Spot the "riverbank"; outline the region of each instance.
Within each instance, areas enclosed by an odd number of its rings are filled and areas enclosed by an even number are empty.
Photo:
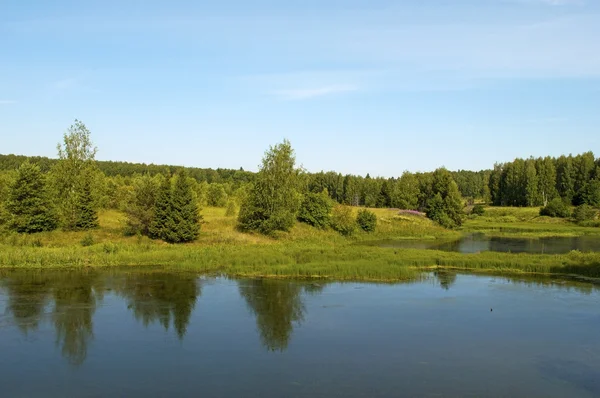
[[[357,233],[353,238],[345,238],[332,231],[321,231],[299,223],[290,233],[281,234],[275,239],[258,235],[244,234],[235,230],[235,217],[224,217],[224,209],[211,208],[203,210],[205,220],[201,238],[192,244],[172,245],[142,237],[126,237],[122,235],[122,214],[112,211],[102,212],[100,220],[100,228],[91,232],[55,232],[33,235],[5,235],[0,241],[0,268],[63,269],[76,269],[92,267],[127,267],[158,266],[168,269],[189,270],[245,277],[314,278],[365,281],[395,281],[415,278],[423,271],[434,269],[448,269],[473,272],[488,272],[513,274],[576,275],[600,279],[600,253],[587,253],[573,252],[561,255],[519,254],[487,252],[467,254],[429,250],[382,248],[355,244],[361,241],[381,239],[434,239],[443,240],[460,238],[460,232],[446,230],[419,216],[400,215],[391,210],[378,210],[379,223],[378,232],[373,234]]]

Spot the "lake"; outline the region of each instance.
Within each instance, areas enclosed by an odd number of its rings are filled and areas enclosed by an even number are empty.
[[[460,239],[451,241],[421,240],[393,240],[371,241],[362,244],[391,248],[436,250],[466,253],[474,253],[486,251],[500,252],[543,254],[564,254],[576,249],[582,252],[600,252],[600,237],[596,236],[562,237],[553,237],[532,239],[528,238],[489,237],[482,234],[469,234]]]
[[[276,280],[242,280],[157,271],[94,270],[77,272],[0,272],[0,395],[4,397],[102,397],[109,396],[144,397],[161,396],[250,397],[600,397],[600,289],[589,283],[542,279],[527,279],[442,273],[426,275],[420,280],[397,284],[299,282]]]

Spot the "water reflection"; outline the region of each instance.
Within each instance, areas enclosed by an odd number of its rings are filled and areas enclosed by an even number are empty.
[[[147,326],[155,322],[159,323],[168,331],[171,324],[180,340],[184,338],[197,298],[201,293],[197,275],[168,273],[150,273],[146,274],[130,273],[115,282],[114,290],[128,301],[128,309],[132,310],[135,318]]]
[[[53,321],[56,332],[56,344],[61,347],[62,354],[72,365],[79,365],[84,362],[87,355],[87,348],[94,336],[93,331],[93,318],[96,308],[97,302],[102,299],[103,285],[97,274],[85,272],[83,273],[64,273],[54,279],[52,293],[54,301]]]
[[[284,351],[288,346],[293,330],[294,324],[299,324],[304,319],[305,307],[301,297],[302,285],[286,281],[264,279],[246,280],[239,282],[239,293],[245,300],[250,310],[255,314],[257,326],[263,346],[272,351]],[[314,293],[320,291],[320,285],[309,285],[308,289]]]
[[[51,283],[42,273],[21,272],[6,280],[4,284],[8,298],[7,308],[8,312],[12,315],[21,332],[25,335],[38,329],[40,321],[48,302],[48,297],[51,290]]]
[[[586,252],[600,252],[600,238],[596,236],[564,237],[552,237],[535,239],[523,238],[488,237],[483,234],[470,234],[457,240],[449,241],[425,240],[388,240],[367,242],[362,244],[384,247],[406,249],[436,250],[465,253],[477,253],[486,251],[520,253],[553,254],[563,254],[575,250]]]
[[[160,323],[167,331],[172,326],[179,339],[183,340],[200,291],[197,275],[169,273],[146,273],[140,272],[112,274],[107,272],[87,271],[55,272],[20,271],[0,273],[0,278],[7,297],[7,311],[12,321],[24,335],[35,332],[41,323],[48,318],[54,327],[56,344],[62,354],[74,366],[82,364],[86,359],[88,348],[94,338],[93,318],[97,307],[106,292],[113,291],[125,299],[136,320],[140,321],[146,327],[155,322]]]
[[[445,290],[449,290],[451,286],[455,283],[457,278],[457,274],[453,272],[443,271],[436,271],[435,273],[434,271],[434,276],[437,280],[442,288]]]
[[[28,271],[0,272],[0,286],[4,288],[4,294],[0,296],[0,300],[4,299],[6,310],[3,321],[16,326],[22,335],[34,335],[44,325],[50,325],[54,330],[56,344],[63,357],[72,365],[81,365],[86,359],[88,351],[94,340],[94,319],[105,294],[111,296],[110,304],[115,297],[126,303],[127,309],[118,313],[130,316],[146,327],[155,324],[160,325],[167,331],[172,331],[180,340],[184,340],[199,297],[202,292],[202,281],[194,274],[145,271],[128,272],[116,271],[38,272]],[[231,287],[234,295],[242,297],[248,309],[254,316],[261,343],[266,350],[283,352],[288,348],[295,328],[299,327],[307,316],[307,302],[318,299],[328,285],[320,282],[309,283],[279,280],[257,279],[251,280],[240,280]],[[573,291],[589,295],[599,288],[588,282],[527,276],[511,277],[491,277],[492,282],[501,282],[524,285],[534,291],[549,287],[566,291]],[[461,276],[454,272],[436,271],[431,276],[442,289],[453,290]]]

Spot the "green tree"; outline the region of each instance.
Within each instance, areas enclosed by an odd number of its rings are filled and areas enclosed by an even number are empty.
[[[255,231],[265,234],[271,234],[275,231],[288,231],[294,224],[300,206],[301,198],[300,192],[302,184],[301,171],[295,167],[295,154],[288,140],[284,140],[284,142],[271,147],[265,154],[254,184],[241,206],[238,219],[239,226],[242,231]]]
[[[564,199],[570,203],[572,202],[575,195],[574,177],[574,173],[573,162],[572,156],[562,156],[557,159],[556,164],[557,164],[556,169],[557,176],[556,179],[556,186],[559,196]]]
[[[568,204],[566,204],[564,200],[559,198],[556,198],[548,203],[548,205],[540,209],[540,215],[543,216],[567,218],[571,216],[571,212],[569,208]]]
[[[153,214],[149,229],[149,236],[154,239],[160,239],[166,241],[171,241],[176,238],[171,234],[175,227],[175,222],[173,217],[172,186],[172,181],[170,176],[165,176],[156,195],[153,208]]]
[[[298,215],[298,220],[318,228],[325,228],[330,225],[331,212],[333,205],[333,201],[330,199],[326,189],[320,193],[312,193],[312,192],[305,194]]]
[[[356,221],[358,225],[363,231],[368,232],[374,232],[376,228],[377,222],[377,218],[375,214],[371,211],[367,209],[360,209],[357,215]]]
[[[355,219],[352,213],[352,208],[347,206],[342,205],[338,205],[333,208],[332,212],[331,221],[331,227],[336,231],[345,236],[351,236],[356,230],[357,224]]]
[[[158,191],[161,185],[160,177],[152,177],[147,174],[133,179],[133,194],[129,199],[125,207],[125,212],[127,216],[126,223],[126,229],[125,231],[127,235],[134,235],[138,233],[146,236],[150,235],[150,228],[154,215],[154,207]]]
[[[536,165],[538,178],[538,193],[540,197],[542,206],[546,206],[549,201],[557,197],[558,193],[556,188],[557,180],[557,174],[553,159],[550,157],[544,157],[546,158],[541,158],[536,161]]]
[[[595,168],[595,159],[592,152],[586,152],[586,153],[576,156],[573,162],[574,174],[574,188],[575,194],[573,204],[577,205],[585,203],[586,189],[587,185],[594,176]]]
[[[538,192],[539,184],[535,162],[532,158],[526,161],[526,178],[526,198],[527,206],[539,206],[541,203]]]
[[[582,203],[592,206],[596,207],[600,207],[600,179],[594,179],[589,181],[583,189],[580,196]]]
[[[47,192],[45,178],[37,165],[33,165],[27,161],[22,163],[17,172],[16,180],[14,181],[10,190],[7,209],[10,214],[10,228],[18,232],[25,233],[33,233],[52,230],[56,229],[58,222],[56,212]]]
[[[420,191],[418,179],[412,173],[405,171],[399,179],[394,183],[391,198],[391,206],[397,208],[414,210],[418,208],[419,196]]]
[[[588,204],[584,204],[576,207],[573,213],[573,217],[577,223],[582,223],[588,221],[592,221],[596,219],[598,215],[598,211]]]
[[[227,203],[227,194],[223,185],[224,184],[220,184],[214,183],[209,185],[206,198],[208,206],[219,207],[225,207]]]
[[[52,182],[59,205],[63,227],[67,229],[77,229],[79,225],[94,225],[83,221],[92,214],[88,211],[97,207],[96,197],[99,172],[96,165],[95,158],[98,149],[92,144],[90,132],[82,122],[76,120],[64,135],[62,144],[57,145],[59,159],[52,170]],[[79,199],[91,200],[84,205],[79,203]],[[81,211],[89,212],[82,216]]]
[[[457,185],[449,171],[444,168],[440,168],[435,171],[432,176],[432,191],[433,197],[428,200],[426,210],[427,217],[448,228],[458,227],[462,224],[463,214],[463,201]]]
[[[80,230],[87,230],[98,227],[98,216],[96,208],[96,199],[93,191],[95,174],[90,168],[83,171],[76,190],[77,195],[75,202],[75,216],[76,216],[74,228]]]
[[[180,243],[193,241],[199,236],[200,230],[200,218],[198,205],[186,172],[183,169],[176,177],[173,191],[172,202],[173,216],[175,223],[175,229],[174,234],[176,238],[172,243]]]
[[[200,216],[196,198],[186,173],[182,170],[175,178],[175,183],[173,184],[171,177],[166,176],[157,193],[154,205],[154,212],[152,220],[149,230],[149,237],[163,240],[169,243],[183,243],[193,241],[198,237],[200,230]]]
[[[237,212],[237,208],[234,200],[229,200],[227,204],[225,216],[228,217],[233,217],[235,216]]]

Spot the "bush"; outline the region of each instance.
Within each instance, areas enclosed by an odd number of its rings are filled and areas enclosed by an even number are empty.
[[[598,211],[589,205],[584,204],[575,208],[573,213],[573,217],[576,222],[580,223],[588,221],[592,221],[596,219],[598,215]]]
[[[80,241],[80,244],[84,247],[92,246],[94,243],[94,239],[92,235],[90,234],[86,234],[84,238]]]
[[[325,228],[330,224],[331,216],[331,212],[333,205],[332,200],[324,193],[309,193],[305,195],[300,208],[298,216],[298,220],[318,228]]]
[[[540,213],[538,213],[542,216],[557,217],[563,218],[567,218],[571,216],[571,213],[569,207],[563,200],[559,198],[555,198],[546,205],[545,207],[541,208]]]
[[[236,215],[237,211],[237,209],[234,201],[232,200],[230,200],[227,205],[225,216],[228,217],[233,217]]]
[[[368,232],[374,232],[376,228],[377,222],[377,218],[375,214],[371,211],[366,209],[361,209],[358,213],[356,220],[357,224],[363,231]]]
[[[478,204],[474,206],[472,210],[472,214],[480,216],[483,216],[485,213],[485,208],[483,205],[479,204]]]
[[[336,231],[340,233],[345,236],[351,236],[355,232],[357,224],[352,214],[352,210],[350,207],[338,205],[333,208],[330,223],[332,228]]]

